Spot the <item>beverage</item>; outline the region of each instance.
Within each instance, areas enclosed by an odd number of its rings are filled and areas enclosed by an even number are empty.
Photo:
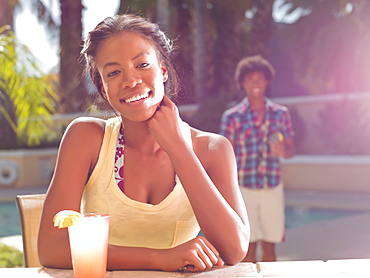
[[[279,148],[279,144],[284,141],[284,135],[280,132],[275,132],[269,135],[269,141],[271,149],[271,154],[277,156],[279,155],[279,152],[277,148]]]
[[[73,270],[75,278],[104,278],[106,273],[108,237],[110,216],[106,214],[99,214],[96,213],[92,214],[85,214],[83,218],[79,222],[68,227],[69,236],[72,259],[73,266]]]

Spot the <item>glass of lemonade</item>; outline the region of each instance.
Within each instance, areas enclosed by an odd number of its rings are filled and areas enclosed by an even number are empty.
[[[110,216],[106,214],[90,213],[92,214],[84,214],[84,217],[77,223],[68,227],[69,236],[72,259],[73,266],[73,270],[75,278],[104,278],[106,273],[108,238]]]

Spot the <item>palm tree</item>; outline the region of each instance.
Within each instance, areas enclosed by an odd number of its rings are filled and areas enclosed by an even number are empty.
[[[78,63],[81,49],[82,33],[82,20],[81,22],[83,6],[81,0],[60,0],[61,15],[60,36],[60,85],[59,92],[60,98],[58,110],[61,113],[74,113],[84,111],[87,100],[86,101],[87,93],[85,87],[84,76],[80,74],[83,70],[83,66]]]
[[[19,144],[25,143],[29,145],[35,145],[39,144],[41,140],[46,138],[50,135],[48,125],[51,121],[50,114],[54,112],[54,106],[57,96],[53,88],[52,76],[44,76],[41,70],[38,68],[36,60],[26,47],[20,44],[12,32],[4,32],[8,29],[3,26],[0,30],[0,62],[1,66],[0,77],[0,114],[7,122],[17,136]],[[2,131],[0,138],[4,147],[15,147],[18,145],[11,142],[11,134],[5,132],[2,124]]]
[[[214,0],[213,2],[212,15],[211,13],[215,28],[215,37],[213,58],[210,63],[214,68],[214,85],[212,89],[213,92],[218,92],[219,95],[225,95],[226,99],[229,100],[235,97],[234,93],[235,89],[234,75],[235,67],[239,60],[246,55],[245,38],[249,33],[245,32],[247,21],[244,13],[253,6],[253,1],[247,1],[243,0],[233,1],[232,6],[229,2],[221,0]]]
[[[8,114],[7,116],[2,112],[0,110],[0,123],[1,129],[0,138],[0,142],[13,142],[16,136],[15,132],[9,124],[9,118],[14,120],[14,109],[13,105],[6,95],[0,90],[0,104],[1,110],[5,110]],[[15,8],[19,3],[14,2],[14,3],[8,0],[0,0],[0,27],[4,35],[9,33],[13,28],[14,16],[13,18]]]
[[[268,59],[270,58],[270,47],[272,32],[272,24],[273,20],[272,13],[274,0],[261,0],[257,1],[254,1],[254,8],[255,12],[252,21],[252,27],[249,33],[250,35],[250,41],[248,55],[256,55],[258,54]]]
[[[15,0],[14,1],[8,0],[0,0],[0,8],[1,6],[0,13],[0,27],[2,26],[9,25],[11,30],[13,30],[14,15],[14,11],[17,6],[19,6],[19,1]]]
[[[148,18],[154,20],[156,14],[157,8],[156,10],[157,5],[157,1],[149,0],[120,0],[120,5],[118,9],[118,14],[127,13],[133,13],[137,14],[144,15]]]
[[[169,0],[157,0],[157,21],[159,25],[164,32],[168,33],[170,26],[169,27],[170,11],[170,5]]]
[[[83,66],[79,62],[79,54],[81,50],[82,32],[82,11],[83,9],[82,0],[59,0],[61,13],[60,24],[59,26],[54,19],[51,11],[49,7],[44,5],[43,1],[39,0],[32,0],[32,6],[37,14],[38,21],[45,25],[49,35],[54,41],[59,33],[60,59],[60,85],[58,91],[60,98],[57,109],[58,113],[77,113],[85,110],[87,102],[87,91],[85,87],[85,79],[82,73]]]
[[[193,33],[194,49],[195,51],[194,56],[193,63],[195,79],[195,90],[196,100],[199,105],[204,102],[206,94],[206,84],[208,80],[207,71],[207,59],[206,55],[207,51],[206,46],[206,21],[205,17],[206,9],[204,0],[195,0],[194,7],[194,35]]]

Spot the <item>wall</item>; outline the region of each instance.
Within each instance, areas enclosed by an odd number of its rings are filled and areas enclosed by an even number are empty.
[[[350,192],[365,192],[370,193],[370,156],[318,156],[298,155],[290,159],[282,159],[282,176],[284,183],[285,189],[298,190],[327,191]]]
[[[324,138],[320,130],[323,118],[320,118],[320,113],[323,113],[328,108],[328,104],[338,104],[347,100],[351,101],[353,105],[348,108],[357,108],[359,111],[342,111],[346,118],[341,123],[337,123],[342,130],[345,131],[345,134],[338,133],[336,138],[331,137],[333,144],[340,140],[344,141],[341,136],[349,137],[365,135],[370,135],[370,126],[365,121],[370,118],[370,92],[354,92],[354,93],[313,96],[307,96],[278,98],[272,100],[288,107],[290,111],[295,110],[301,119],[304,125],[304,131],[303,138],[299,132],[302,132],[299,125],[294,127],[297,132],[296,137],[301,141],[298,147],[300,152],[304,154],[328,154],[328,144],[330,148],[330,142],[325,142],[329,138]],[[335,114],[331,115],[325,114],[326,117],[333,117],[332,122],[335,123],[335,116],[341,121],[340,115]],[[370,143],[367,146],[369,150],[367,154],[370,154]],[[370,141],[365,136],[364,140]],[[335,150],[330,151],[335,153]],[[325,118],[323,120],[329,120]],[[353,142],[359,142],[355,140]]]
[[[0,151],[0,188],[8,188],[13,187],[17,188],[30,187],[47,187],[49,184],[53,173],[56,160],[57,149],[41,149],[39,150],[4,150]]]

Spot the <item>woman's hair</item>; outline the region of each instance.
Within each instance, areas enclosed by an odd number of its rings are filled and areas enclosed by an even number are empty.
[[[81,52],[81,59],[86,61],[85,70],[89,75],[99,94],[103,97],[102,90],[102,80],[96,66],[96,56],[100,46],[106,39],[123,32],[129,32],[137,34],[150,42],[157,53],[158,59],[163,62],[168,71],[168,79],[165,84],[165,93],[169,96],[176,96],[179,89],[179,82],[177,74],[172,63],[172,56],[173,44],[159,28],[157,24],[151,22],[143,17],[131,14],[125,14],[112,17],[108,17],[98,24],[93,31],[89,32],[86,39],[85,39],[83,48]]]
[[[235,80],[237,84],[237,85],[240,89],[240,84],[243,82],[246,75],[253,72],[262,72],[266,78],[269,82],[271,81],[275,74],[275,71],[272,65],[265,59],[261,56],[260,55],[256,55],[254,56],[246,57],[239,61],[236,68],[235,75]]]

